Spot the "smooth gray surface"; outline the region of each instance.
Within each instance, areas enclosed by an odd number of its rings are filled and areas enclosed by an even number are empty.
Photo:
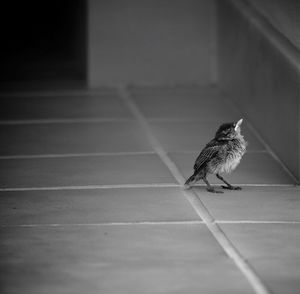
[[[104,90],[97,94],[83,94],[77,93],[61,94],[59,91],[56,95],[52,93],[44,95],[40,95],[37,93],[23,93],[11,95],[7,95],[3,94],[0,98],[0,121],[5,120],[11,120],[60,119],[102,118],[111,119],[117,118],[122,119],[128,119],[132,118],[131,114],[118,97],[115,91],[108,91]]]
[[[241,253],[252,265],[256,271],[258,271],[263,280],[272,292],[276,294],[286,293],[291,294],[295,294],[299,293],[299,280],[300,270],[299,272],[300,258],[299,246],[300,238],[300,228],[299,224],[293,224],[250,224],[228,225],[222,225],[222,228],[236,246]]]
[[[0,146],[0,155],[26,155],[49,154],[92,153],[130,152],[151,151],[153,150],[144,133],[138,124],[132,121],[114,121],[116,122],[86,123],[64,123],[12,125],[0,125],[0,136],[5,139]]]
[[[272,259],[283,258],[295,260],[300,258],[299,244],[300,240],[300,226],[296,223],[294,224],[288,223],[286,224],[222,224],[221,227],[238,248],[245,258],[254,259],[262,258],[263,259]]]
[[[18,159],[10,160],[3,160],[1,164],[0,179],[0,186],[3,188],[10,188],[65,186],[100,185],[134,184],[171,183],[175,183],[175,180],[169,171],[163,164],[157,156],[152,154],[147,154],[143,155],[127,155],[78,157],[52,158]]]
[[[225,193],[219,197],[211,197],[211,194],[204,193],[200,190],[196,190],[201,200],[214,216],[216,220],[235,221],[272,221],[300,221],[299,209],[300,201],[300,189],[296,186],[290,187],[243,187],[242,193]]]
[[[1,225],[47,224],[87,224],[117,222],[169,221],[199,220],[199,217],[182,195],[180,188],[135,188],[119,189],[116,188],[112,189],[96,189],[88,190],[82,189],[74,190],[52,191],[26,191],[0,192],[0,215]]]
[[[252,261],[251,263],[254,264],[255,268],[261,275],[266,286],[275,294],[283,294],[281,293],[290,294],[298,294],[300,286],[300,278],[299,280],[300,272],[300,259],[291,259],[279,258],[277,259],[264,259]]]
[[[1,228],[1,265],[2,293],[114,293],[193,293],[197,292],[217,294],[254,293],[246,280],[221,249],[207,229],[202,225],[174,225],[146,226],[79,227]]]

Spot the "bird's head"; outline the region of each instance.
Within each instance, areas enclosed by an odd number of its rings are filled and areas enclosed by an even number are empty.
[[[243,121],[243,119],[241,119],[237,122],[229,123],[222,124],[217,131],[215,135],[215,139],[220,140],[230,140],[235,138],[241,135],[240,131],[241,131],[240,127]]]

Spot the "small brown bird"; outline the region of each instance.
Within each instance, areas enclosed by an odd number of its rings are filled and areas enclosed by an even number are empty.
[[[217,131],[214,138],[206,145],[197,158],[194,165],[194,174],[185,182],[185,187],[190,189],[190,185],[201,179],[207,184],[207,191],[215,193],[223,193],[222,191],[216,190],[212,187],[206,178],[208,174],[216,174],[217,177],[227,185],[222,187],[225,189],[235,190],[239,190],[242,188],[233,186],[226,181],[219,173],[229,173],[236,168],[246,151],[247,143],[241,133],[240,127],[242,123],[243,119],[241,119],[236,123],[226,123],[221,125]]]

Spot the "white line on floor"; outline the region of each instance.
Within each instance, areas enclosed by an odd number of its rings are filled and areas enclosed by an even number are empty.
[[[150,184],[114,184],[108,185],[110,184],[98,185],[89,185],[67,186],[51,186],[45,187],[47,186],[35,187],[6,187],[0,188],[0,192],[29,191],[49,191],[53,190],[57,191],[62,190],[76,190],[111,189],[116,189],[147,188],[170,188],[175,187],[182,188],[182,185],[175,183],[154,183]],[[239,186],[252,187],[295,187],[295,184],[238,184]],[[206,187],[206,184],[198,184],[193,187]],[[223,184],[215,184],[212,186],[220,186]],[[203,189],[203,193],[207,193],[205,189]]]
[[[222,224],[300,224],[300,221],[286,221],[268,220],[264,220],[266,221],[260,220],[215,220],[215,223]]]
[[[269,294],[269,292],[258,276],[248,262],[243,257],[215,221],[213,217],[205,206],[192,189],[188,191],[183,191],[184,194],[202,220],[204,221],[207,227],[211,232],[217,241],[222,247],[229,257],[231,258],[247,279],[257,294]],[[173,161],[172,161],[164,150],[160,143],[153,134],[151,129],[146,119],[132,100],[126,87],[120,86],[119,89],[119,95],[139,122],[146,133],[154,149],[173,175],[180,185],[184,185],[185,179]]]
[[[108,152],[88,153],[75,153],[55,154],[46,154],[26,155],[6,155],[0,156],[0,160],[23,159],[48,158],[58,158],[79,157],[88,157],[109,156],[117,156],[140,155],[155,154],[155,152],[153,151],[137,151],[135,152]]]
[[[146,119],[148,120],[147,121],[151,123],[170,122],[180,123],[184,123],[187,122],[187,123],[191,122],[195,123],[204,124],[218,123],[220,121],[216,121],[216,119],[211,119],[211,120],[204,118],[206,119],[196,118],[192,118],[194,117],[189,118],[187,117],[179,118],[173,117],[175,118],[169,117],[171,118],[165,117],[167,118],[155,117],[150,117]]]
[[[199,225],[207,224],[203,221],[199,220],[188,220],[186,221],[135,221],[111,222],[89,223],[52,223],[40,224],[42,223],[36,224],[1,224],[0,227],[4,228],[9,227],[54,227],[81,226],[85,227],[90,226],[121,226],[144,225]],[[213,223],[220,224],[253,224],[257,225],[264,224],[272,225],[276,224],[285,225],[300,225],[300,221],[267,221],[245,220],[240,220],[234,221],[226,220],[217,220]]]
[[[202,221],[196,220],[193,220],[189,221],[149,221],[119,222],[114,222],[92,223],[61,223],[39,224],[22,224],[8,225],[4,224],[0,225],[0,227],[4,228],[7,227],[56,227],[77,226],[109,226],[122,226],[143,225],[193,225],[204,224],[204,222]]]
[[[67,96],[65,97],[72,96],[84,96],[93,95],[91,96],[98,95],[116,95],[116,90],[115,92],[114,86],[106,88],[100,89],[102,88],[94,89],[89,89],[67,90],[57,90],[51,91],[47,90],[33,91],[20,91],[16,90],[15,92],[4,92],[0,93],[0,98],[15,97],[21,98],[22,97],[26,98],[29,97],[48,97]]]
[[[89,123],[94,123],[115,122],[131,122],[134,120],[131,118],[115,118],[111,117],[113,118],[64,118],[42,119],[38,119],[8,120],[0,120],[0,125],[16,125],[47,124],[73,124],[84,123],[82,124]]]
[[[0,155],[0,160],[6,160],[27,159],[33,159],[54,158],[58,158],[79,157],[87,157],[108,156],[128,156],[141,155],[156,154],[156,152],[154,151],[141,151],[129,152],[123,151],[125,152],[107,152],[85,153],[77,153],[45,154],[29,154],[7,155]],[[184,153],[192,153],[195,151],[179,151],[177,152]],[[261,152],[253,152],[256,153],[264,153],[263,151]]]
[[[154,183],[152,184],[130,184],[108,185],[92,185],[70,186],[66,186],[44,187],[14,187],[0,188],[0,192],[29,191],[48,191],[55,190],[53,191],[60,190],[80,190],[113,189],[119,189],[124,188],[128,189],[133,188],[160,188],[175,187],[179,187],[179,185],[175,183],[164,183],[160,184],[158,183]]]

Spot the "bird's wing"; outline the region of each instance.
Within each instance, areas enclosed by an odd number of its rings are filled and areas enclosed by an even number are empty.
[[[200,168],[208,161],[216,155],[220,150],[220,145],[215,142],[210,142],[210,143],[206,145],[206,146],[201,152],[197,158],[194,165],[194,170],[198,170]]]

